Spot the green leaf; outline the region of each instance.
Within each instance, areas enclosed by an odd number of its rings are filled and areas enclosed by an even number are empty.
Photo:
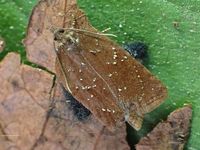
[[[28,18],[31,12],[32,7],[36,0],[29,1],[23,0],[0,0],[0,17],[1,15],[0,24],[0,36],[4,39],[6,43],[6,47],[2,54],[0,55],[0,59],[7,53],[10,51],[15,51],[21,53],[21,54],[24,60],[25,58],[25,53],[24,48],[22,44],[22,41],[25,36],[26,29],[28,22]]]
[[[200,91],[199,93],[200,85],[200,40],[200,15],[199,13],[200,1],[195,0],[191,1],[177,1],[173,0],[169,1],[163,0],[136,0],[132,1],[128,0],[112,0],[112,3],[107,1],[89,0],[83,1],[79,0],[80,5],[87,13],[90,20],[94,26],[101,30],[109,27],[113,28],[109,32],[113,33],[119,37],[116,40],[120,43],[135,41],[143,41],[149,45],[149,54],[150,58],[148,67],[151,71],[154,74],[160,78],[168,88],[169,96],[165,103],[153,112],[147,115],[144,123],[143,128],[140,132],[133,132],[128,136],[132,143],[136,143],[139,138],[151,130],[153,126],[161,120],[166,118],[170,112],[186,103],[191,103],[193,106],[193,117],[191,135],[187,147],[188,150],[192,150],[199,149],[200,129],[199,130],[200,116],[200,102]]]

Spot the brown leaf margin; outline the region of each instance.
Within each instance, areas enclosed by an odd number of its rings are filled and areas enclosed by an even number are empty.
[[[176,110],[169,115],[166,121],[159,123],[147,136],[142,138],[136,146],[136,150],[183,150],[189,136],[191,122],[192,114],[192,109],[191,105],[187,105],[182,108]]]

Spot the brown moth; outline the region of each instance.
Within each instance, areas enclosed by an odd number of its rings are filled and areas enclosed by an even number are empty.
[[[151,111],[160,105],[164,100],[167,94],[166,89],[158,79],[154,76],[142,65],[135,60],[131,55],[110,39],[104,34],[98,31],[90,25],[84,13],[75,5],[68,10],[66,10],[63,28],[54,31],[54,43],[57,56],[56,72],[58,77],[65,88],[69,92],[88,109],[106,126],[111,130],[120,124],[125,120],[138,131],[141,127],[142,123],[145,114]]]

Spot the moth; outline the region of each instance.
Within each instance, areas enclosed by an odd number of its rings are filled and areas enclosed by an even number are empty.
[[[125,121],[126,121],[137,130],[141,128],[143,119],[145,114],[153,110],[161,104],[167,95],[167,90],[159,80],[154,76],[141,64],[134,59],[129,53],[109,38],[107,34],[101,33],[90,25],[84,13],[75,6],[69,10],[67,12],[65,16],[65,23],[63,27],[54,31],[54,39],[55,51],[57,56],[56,65],[56,74],[61,82],[61,83],[69,93],[89,110],[90,110],[95,117],[103,124],[111,130],[113,130]]]

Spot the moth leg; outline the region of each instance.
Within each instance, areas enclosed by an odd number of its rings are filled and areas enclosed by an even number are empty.
[[[56,74],[61,76],[56,77],[59,79],[59,83],[60,82],[64,81],[66,83],[62,84],[67,91],[72,94],[72,92],[69,86],[69,82],[67,76],[64,76],[63,73],[58,74]],[[63,71],[60,61],[59,62],[58,58],[56,58],[56,64],[59,64],[55,66],[59,66],[58,65],[61,67],[56,67],[56,72],[63,72]]]

